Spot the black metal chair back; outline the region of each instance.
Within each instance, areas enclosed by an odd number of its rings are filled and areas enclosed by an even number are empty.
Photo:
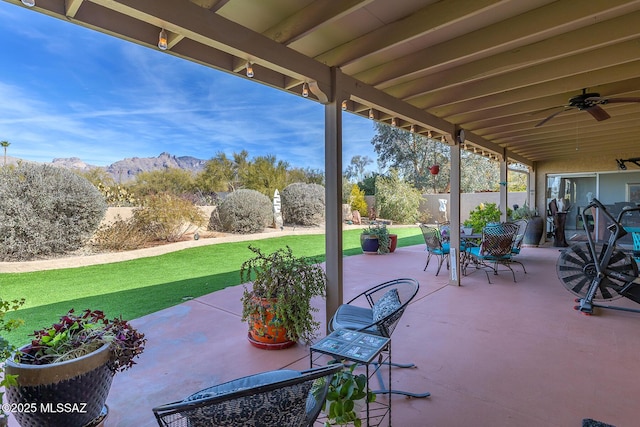
[[[334,375],[343,369],[341,363],[303,371],[280,370],[262,373],[238,379],[202,390],[181,401],[152,408],[158,423],[161,427],[235,427],[247,426],[262,427],[279,427],[287,425],[304,426],[312,426],[320,413],[328,392],[328,387]]]

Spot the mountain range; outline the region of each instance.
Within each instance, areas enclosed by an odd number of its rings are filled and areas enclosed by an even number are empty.
[[[117,182],[124,183],[135,179],[136,175],[142,172],[146,172],[171,168],[183,169],[197,173],[203,170],[207,160],[200,159],[189,156],[176,156],[166,152],[162,152],[159,156],[143,158],[136,157],[123,159],[107,166],[97,166],[88,164],[76,157],[66,158],[55,158],[49,163],[53,166],[83,171],[88,171],[96,168],[105,170]],[[7,164],[16,163],[19,159],[7,156]]]

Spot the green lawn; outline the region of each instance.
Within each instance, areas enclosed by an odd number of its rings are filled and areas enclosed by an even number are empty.
[[[21,345],[29,341],[28,335],[34,330],[51,324],[70,309],[83,310],[87,308],[103,310],[110,318],[121,314],[126,319],[133,319],[183,302],[185,298],[196,297],[239,284],[239,268],[243,261],[253,255],[246,247],[252,244],[268,252],[289,244],[296,256],[316,257],[320,261],[324,260],[324,235],[298,235],[264,239],[246,242],[216,244],[187,249],[153,257],[100,265],[25,273],[0,273],[0,290],[2,299],[11,300],[24,297],[27,303],[17,312],[9,314],[8,318],[20,317],[25,321],[25,325],[5,337],[15,345]],[[398,247],[425,243],[418,227],[390,228],[390,232],[398,235]],[[359,241],[360,229],[344,231],[343,238],[344,256],[362,254]]]

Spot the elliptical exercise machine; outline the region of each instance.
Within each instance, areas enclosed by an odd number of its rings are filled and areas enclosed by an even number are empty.
[[[578,297],[575,301],[579,303],[574,309],[588,315],[592,315],[594,307],[634,312],[640,313],[640,309],[635,309],[602,304],[601,301],[611,301],[623,297],[640,304],[640,284],[637,280],[638,276],[638,265],[632,256],[617,248],[616,242],[628,233],[621,223],[622,216],[630,212],[640,211],[640,206],[624,208],[615,219],[600,201],[594,198],[580,213],[587,238],[587,242],[572,245],[562,252],[557,262],[556,268],[558,276],[565,288]],[[586,212],[593,207],[612,222],[607,228],[610,233],[605,243],[595,243],[592,235],[585,220]]]

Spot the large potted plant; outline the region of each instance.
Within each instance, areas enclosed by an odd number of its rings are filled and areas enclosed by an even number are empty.
[[[375,226],[371,226],[362,230],[360,238],[361,243],[361,247],[364,253],[369,254],[385,254],[390,252],[391,248],[391,237],[385,225],[376,225]]]
[[[306,343],[313,341],[321,324],[313,318],[313,313],[319,310],[310,304],[313,297],[325,295],[326,281],[325,273],[315,260],[307,258],[294,256],[290,247],[278,249],[270,254],[265,254],[258,248],[250,245],[249,248],[255,255],[243,263],[240,272],[241,281],[245,284],[242,300],[243,307],[242,320],[247,322],[249,326],[248,340],[256,347],[266,349],[276,349],[287,348],[300,340]]]
[[[25,300],[23,299],[10,301],[0,298],[0,332],[11,332],[21,325],[24,321],[17,319],[6,320],[5,316],[8,312],[18,310],[24,304]],[[15,376],[2,372],[4,368],[0,368],[0,372],[3,373],[0,382],[0,402],[1,406],[0,415],[0,427],[6,427],[8,424],[8,414],[6,409],[12,409],[5,406],[4,395],[4,389],[9,386],[17,384]],[[13,353],[14,348],[4,337],[0,336],[0,360],[4,360],[9,357]]]
[[[538,246],[544,232],[544,222],[543,218],[539,216],[536,210],[532,209],[525,203],[522,207],[519,207],[514,210],[511,216],[513,220],[523,219],[527,221],[523,242],[524,245]]]
[[[143,352],[146,338],[122,318],[107,319],[102,311],[88,309],[77,315],[72,309],[56,323],[34,332],[32,342],[16,351],[5,363],[5,374],[17,376],[17,383],[8,386],[6,392],[9,403],[26,410],[13,413],[21,426],[52,426],[81,427],[107,416],[105,404],[114,374],[134,366],[136,358]]]

